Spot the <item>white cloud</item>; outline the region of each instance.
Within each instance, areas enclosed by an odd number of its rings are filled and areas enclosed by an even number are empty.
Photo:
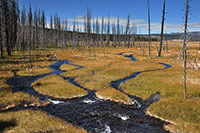
[[[70,18],[66,20],[70,22],[73,23],[74,20],[79,23],[84,23],[84,16],[77,16],[74,18]],[[119,18],[119,22],[120,26],[126,26],[127,22],[127,18]],[[144,20],[140,19],[132,19],[134,20],[130,20],[130,24],[136,24],[145,22]],[[113,23],[117,24],[117,22],[118,18],[116,17],[110,17],[110,24],[114,24]],[[94,19],[95,23],[97,19],[98,18],[98,21],[100,25],[102,22],[102,17],[95,17],[96,18],[92,18],[92,23]],[[108,22],[108,17],[104,17],[104,24],[107,24]]]
[[[137,29],[138,33],[148,33],[148,25],[145,20],[141,19],[134,19],[129,21],[131,25],[136,25],[138,30]],[[77,24],[78,24],[79,29],[83,31],[84,29],[84,16],[80,15],[73,18],[69,18],[67,19],[68,23],[68,30],[72,30],[73,28],[73,23],[75,19],[76,23]],[[175,32],[183,32],[184,28],[184,24],[175,24],[165,23],[165,27],[164,31],[168,33]],[[193,23],[189,23],[188,26],[188,30],[191,31],[200,31],[200,22],[195,22]],[[151,23],[151,32],[154,33],[160,33],[161,25],[161,23]],[[119,18],[120,26],[123,26],[125,29],[125,27],[127,23],[127,18]],[[117,24],[117,17],[110,17],[110,24]],[[95,24],[97,19],[98,18],[99,25],[100,24],[102,23],[102,17],[94,17],[96,18],[92,18],[92,24],[94,19]],[[108,22],[108,17],[104,17],[104,24],[107,24]],[[47,23],[47,27],[50,27],[49,23],[48,25]]]
[[[184,30],[184,24],[171,24],[167,23],[166,22],[164,31],[168,33],[175,32],[183,32]],[[193,23],[189,23],[188,26],[188,31],[200,31],[200,22],[197,22]],[[161,27],[161,23],[151,23],[151,32],[154,33],[160,33]],[[139,24],[137,25],[140,30],[141,28],[141,32],[143,33],[147,33],[148,31],[148,24]]]

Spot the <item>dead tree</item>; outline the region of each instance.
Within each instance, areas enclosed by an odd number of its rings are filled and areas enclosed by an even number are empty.
[[[28,41],[29,39],[28,43],[29,41],[28,46],[28,52],[29,66],[30,71],[32,68],[31,55],[31,50],[32,36],[32,10],[30,5],[29,7],[28,21],[28,26],[29,34],[28,32],[29,36],[29,37]]]
[[[86,35],[87,31],[87,26],[86,17],[84,15],[84,30],[83,30],[85,34],[83,34],[83,38],[84,44],[83,43],[84,47],[87,46],[87,33]]]
[[[158,55],[159,58],[161,55],[162,50],[163,36],[164,27],[165,15],[165,0],[164,1],[163,5],[163,9],[162,22],[161,29],[161,33],[160,38],[161,36],[160,43],[160,47]]]
[[[11,11],[10,18],[10,23],[11,21],[10,28],[10,33],[11,31],[10,35],[11,33],[10,40],[11,45],[10,52],[11,50],[11,49],[15,47],[16,50],[17,42],[16,44],[17,40],[17,31],[18,25],[17,20],[18,22],[17,7],[17,2],[16,4],[15,0],[13,0],[12,3]]]
[[[187,0],[186,3],[186,8],[185,19],[185,23],[184,36],[183,49],[184,63],[184,98],[186,98],[186,72],[187,58],[187,50],[186,46],[187,40],[187,28],[188,20],[189,6],[189,0]]]
[[[53,18],[51,14],[50,19],[50,37],[51,45],[53,45]]]
[[[99,29],[100,31],[99,27],[98,16],[96,19],[96,36],[97,46],[99,46]]]
[[[76,22],[74,18],[73,25],[73,40],[72,47],[74,48],[76,45]]]
[[[0,57],[3,58],[3,50],[2,37],[2,9],[1,11],[2,7],[2,4],[0,4],[0,50],[1,54]]]
[[[45,14],[43,9],[42,11],[41,21],[42,31],[42,47],[44,45],[45,39]]]
[[[112,43],[113,41],[112,46],[116,47],[116,29],[115,22],[113,22],[112,27]]]
[[[149,58],[151,58],[151,35],[150,22],[150,13],[149,0],[147,0],[148,12],[148,34],[149,48]]]
[[[87,44],[90,56],[92,55],[91,50],[91,41],[90,43],[91,39],[91,12],[87,7]]]
[[[25,6],[24,4],[21,16],[22,32],[22,40],[21,49],[25,49],[25,36],[26,26],[25,28],[26,24],[26,11]]]
[[[8,2],[9,1],[5,0],[0,1],[2,2],[2,10],[1,8],[2,12],[2,17],[1,21],[2,31],[1,30],[2,38],[2,46],[5,46],[7,50],[8,55],[11,55],[9,40],[9,11]]]
[[[121,41],[120,36],[120,28],[119,21],[119,17],[118,15],[117,24],[117,36],[118,40],[117,38],[118,42],[119,47],[121,45],[120,42]]]
[[[67,39],[68,41],[67,36],[68,24],[67,17],[65,20],[64,32],[64,36],[65,40],[64,38],[65,45],[63,46],[67,47],[67,41],[68,43]]]
[[[126,47],[128,42],[128,47],[130,47],[130,38],[129,40],[130,36],[129,38],[130,26],[130,14],[129,12],[128,16],[126,28],[125,35],[125,45]]]
[[[104,44],[104,17],[102,17],[101,30],[101,45],[103,48]]]
[[[110,14],[108,17],[107,27],[107,31],[106,38],[107,45],[109,48],[110,40]]]
[[[200,39],[199,41],[199,54],[200,52]]]

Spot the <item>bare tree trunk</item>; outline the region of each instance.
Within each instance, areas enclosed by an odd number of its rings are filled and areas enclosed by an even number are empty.
[[[29,37],[28,50],[29,66],[30,71],[32,68],[31,55],[31,42],[32,44],[31,40],[32,36],[31,38],[32,34],[32,14],[31,5],[29,8],[28,21],[29,26],[28,24],[29,28]]]
[[[130,32],[129,33],[130,28],[130,14],[129,12],[128,16],[126,28],[125,35],[125,46],[129,45],[127,46],[130,47],[130,38],[129,40],[130,36],[130,33],[129,35]],[[127,43],[128,43],[128,44],[127,45]]]
[[[104,17],[102,17],[101,30],[101,45],[103,48],[104,44]]]
[[[87,7],[87,44],[90,56],[92,55],[91,50],[91,12]]]
[[[184,59],[184,98],[186,98],[186,79],[187,81],[186,76],[186,72],[187,58],[187,53],[186,49],[187,51],[186,47],[187,39],[186,41],[187,37],[187,26],[188,20],[189,6],[189,0],[187,0],[186,9],[185,18],[185,22],[184,37],[183,47]]]
[[[110,16],[108,16],[107,30],[106,39],[107,44],[106,44],[108,48],[110,44]]]
[[[151,37],[150,24],[150,13],[149,0],[147,0],[148,10],[148,33],[149,47],[149,58],[151,58]]]
[[[143,52],[143,56],[147,55],[146,54],[145,49],[145,41],[143,41],[142,48]]]
[[[6,0],[2,0],[2,10],[1,8],[2,12],[2,21],[1,19],[2,23],[2,33],[1,31],[2,35],[2,45],[5,46],[7,51],[8,55],[11,55],[10,47],[9,38],[9,12],[8,1]]]
[[[199,42],[199,54],[200,52],[200,40]]]
[[[1,56],[0,54],[1,58],[3,58],[3,51],[2,38],[2,10],[0,10],[0,48]]]
[[[168,52],[168,41],[166,39],[166,52]]]
[[[161,36],[160,45],[160,49],[158,55],[159,58],[161,55],[162,50],[163,36],[164,27],[165,15],[165,0],[164,0],[163,9],[162,23],[161,28]]]
[[[122,45],[119,43],[121,42],[120,39],[120,29],[119,22],[119,18],[118,16],[117,23],[117,36],[118,40],[117,38],[118,42],[118,46]]]

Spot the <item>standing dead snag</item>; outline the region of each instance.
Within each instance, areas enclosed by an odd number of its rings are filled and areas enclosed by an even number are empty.
[[[29,37],[28,50],[29,66],[29,70],[33,69],[32,68],[31,55],[31,48],[32,40],[31,42],[32,34],[32,12],[31,5],[29,5],[29,10],[28,19],[28,23],[29,29],[28,27],[29,33]]]
[[[151,37],[150,24],[150,13],[149,0],[147,0],[148,12],[148,33],[149,47],[149,58],[151,58]]]
[[[129,36],[130,24],[130,14],[129,12],[128,16],[126,28],[125,35],[125,45],[126,47],[128,42],[128,47],[130,47],[130,40]]]
[[[2,10],[0,10],[0,50],[1,54],[0,57],[3,58],[3,51],[2,38]]]
[[[107,25],[107,29],[106,40],[107,44],[106,44],[108,48],[110,44],[110,14],[108,17]]]
[[[199,54],[200,52],[200,39],[199,41]]]
[[[186,41],[187,37],[187,26],[188,20],[189,6],[189,0],[187,0],[186,3],[186,8],[185,19],[185,23],[184,36],[183,49],[184,63],[184,98],[186,98],[186,67],[187,63],[186,65],[187,61],[187,51],[186,47],[187,39]]]
[[[165,0],[164,0],[163,9],[162,23],[161,28],[161,36],[160,34],[161,38],[160,43],[160,47],[158,55],[159,58],[161,55],[162,50],[163,36],[164,27],[165,15]]]
[[[104,34],[103,36],[104,32],[104,17],[102,17],[101,28],[101,45],[103,48],[104,44]]]
[[[118,15],[117,24],[117,36],[118,40],[117,38],[118,42],[118,46],[121,46],[120,39],[121,41],[120,36],[120,30],[119,21],[119,17]]]
[[[87,44],[90,55],[90,57],[92,53],[91,52],[91,9],[90,11],[88,7],[87,10]]]

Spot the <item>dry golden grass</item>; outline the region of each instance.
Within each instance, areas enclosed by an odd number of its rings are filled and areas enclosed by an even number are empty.
[[[176,62],[178,56],[178,52],[175,52],[175,49],[171,49],[168,53],[163,51],[163,55],[160,59],[156,57],[150,60],[152,61],[168,63],[173,65],[173,67],[169,69],[143,73],[135,78],[128,81],[124,84],[121,84],[120,88],[124,90],[127,93],[141,97],[145,100],[146,99],[153,94],[160,91],[161,96],[161,100],[151,105],[149,109],[148,109],[151,113],[163,118],[174,121],[177,124],[168,126],[174,130],[178,130],[182,132],[196,132],[200,131],[200,102],[199,100],[200,96],[200,89],[198,89],[200,86],[199,78],[200,76],[200,71],[197,72],[191,69],[187,69],[187,95],[188,99],[183,99],[183,63],[181,59],[180,62]],[[196,53],[194,49],[188,50],[194,57]],[[142,56],[141,58],[145,60]],[[140,56],[137,57],[140,58]]]
[[[112,49],[104,48],[104,52],[99,49],[94,49],[95,56],[90,57],[86,51],[82,51],[83,55],[82,53],[75,50],[73,51],[73,55],[70,55],[70,57],[64,56],[68,59],[75,63],[77,62],[86,67],[76,72],[71,72],[63,74],[67,76],[77,77],[77,81],[83,86],[90,89],[109,92],[111,90],[107,90],[104,88],[109,88],[110,86],[109,82],[117,79],[122,78],[134,72],[138,71],[154,69],[159,68],[163,68],[165,67],[156,63],[157,62],[161,62],[172,65],[174,66],[170,69],[157,71],[144,73],[120,86],[128,93],[134,95],[142,97],[144,99],[148,98],[150,95],[160,91],[161,95],[161,99],[159,102],[152,104],[148,110],[157,115],[166,119],[172,120],[177,123],[173,128],[184,132],[188,132],[190,131],[195,132],[200,130],[199,123],[200,119],[199,108],[199,100],[200,95],[199,90],[200,83],[199,76],[199,72],[196,72],[190,68],[188,70],[188,95],[189,99],[183,99],[183,62],[178,57],[180,54],[182,47],[182,41],[168,41],[168,53],[163,49],[162,56],[158,58],[156,48],[155,42],[152,43],[151,59],[149,60],[147,56],[143,56],[143,52],[142,49],[126,49],[122,48]],[[189,62],[193,63],[195,58],[199,58],[198,51],[198,43],[194,42],[189,42],[188,47],[188,51],[189,55],[188,58]],[[123,52],[124,51],[130,51],[123,54],[133,54],[137,58],[137,62],[129,62],[129,59],[121,56],[108,54],[103,54],[108,52],[115,53]],[[146,43],[146,55],[148,55],[147,41]],[[166,46],[164,42],[164,49],[166,49]]]
[[[40,105],[39,100],[39,99],[29,95],[28,93],[19,92],[13,93],[12,87],[7,85],[6,82],[8,79],[13,77],[14,75],[14,71],[18,70],[18,73],[16,74],[23,75],[32,75],[43,74],[52,71],[48,68],[48,64],[49,65],[56,61],[52,61],[52,60],[46,57],[42,57],[42,54],[41,57],[37,59],[40,62],[33,62],[33,68],[34,68],[32,72],[28,71],[25,71],[27,64],[24,64],[24,59],[22,58],[21,57],[20,53],[13,53],[13,55],[2,59],[0,59],[0,107],[1,109],[5,109],[11,107],[16,106],[20,104],[27,103],[34,103],[34,105]],[[28,53],[23,53],[26,54]]]
[[[8,70],[3,70],[5,71],[0,71],[0,109],[6,109],[11,107],[16,106],[20,104],[26,103],[30,103],[39,104],[39,99],[36,98],[26,93],[20,92],[13,93],[12,91],[13,91],[11,87],[12,86],[7,85],[6,83],[7,79],[8,79],[14,76],[13,72],[12,72]]]
[[[24,64],[23,61],[20,56],[19,53],[15,54],[14,52],[14,55],[3,59],[0,59],[0,109],[3,110],[7,109],[11,107],[14,107],[18,105],[23,104],[25,105],[29,103],[29,104],[41,106],[38,98],[33,97],[26,93],[20,92],[13,93],[12,91],[12,87],[7,85],[6,83],[7,79],[12,78],[14,75],[13,70],[19,70],[17,74],[25,76],[29,75],[29,76],[47,73],[51,72],[51,70],[47,67],[51,64],[56,62],[46,57],[39,58],[39,62],[33,62],[33,70],[32,72],[28,71],[25,70],[28,64]],[[79,132],[81,133],[86,131],[80,128],[75,127],[70,124],[68,124],[61,120],[57,118],[50,116],[43,112],[39,111],[31,111],[26,110],[26,111],[11,112],[5,113],[0,113],[0,132],[65,132],[63,133]],[[45,52],[41,54],[48,53],[49,52]]]
[[[21,111],[4,113],[0,113],[0,132],[4,132],[8,133],[13,132],[19,132],[17,133],[24,132],[53,132],[72,133],[86,133],[86,131],[84,129],[72,126],[72,125],[67,123],[62,120],[59,119],[52,116],[50,116],[46,113],[40,111],[26,110],[25,111]]]
[[[108,89],[103,89],[96,92],[96,96],[101,99],[104,99],[113,101],[121,103],[130,105],[132,104],[132,100],[126,95],[120,92],[120,91],[113,88],[106,88]]]
[[[84,90],[80,88],[75,86],[69,82],[66,81],[62,78],[54,74],[38,80],[32,84],[32,87],[37,91],[42,94],[57,98],[64,99],[66,99],[80,97],[87,95],[87,92]]]
[[[89,57],[91,56],[82,56],[81,52],[79,51],[80,50],[76,51],[78,49],[74,49],[73,56],[68,52],[70,51],[60,51],[62,52],[57,51],[57,57],[63,59],[67,59],[71,61],[75,64],[78,64],[85,67],[83,69],[72,71],[67,72],[62,74],[62,76],[69,77],[76,77],[76,81],[81,85],[88,89],[93,90],[100,90],[105,88],[110,87],[110,82],[116,80],[123,78],[132,74],[138,71],[151,70],[161,68],[165,68],[163,67],[165,66],[154,63],[150,63],[146,61],[136,62],[131,61],[129,58],[126,58],[121,55],[116,55],[116,53],[126,51],[126,49],[112,49],[114,50],[106,49],[102,49],[106,51],[106,53],[110,53],[105,56],[104,52],[101,52],[102,48],[97,49],[98,48],[92,49],[95,54],[95,56]],[[87,55],[89,54],[88,51],[84,51]],[[130,49],[130,51],[136,50],[134,49]],[[133,54],[135,53],[130,53]]]
[[[20,71],[17,72],[17,75],[24,76],[33,76],[37,75],[50,73],[54,71],[49,68],[37,68],[35,69],[31,70],[33,71],[28,70],[24,70]]]
[[[78,68],[76,67],[71,65],[65,64],[64,64],[59,68],[63,71],[70,71]]]
[[[177,60],[182,48],[182,41],[168,41],[168,52],[163,49],[162,56],[158,58],[156,48],[159,43],[153,42],[152,43],[151,59],[148,59],[148,43],[145,41],[145,56],[142,49],[143,48],[121,48],[123,47],[115,48],[92,48],[90,53],[86,48],[79,48],[63,50],[55,50],[47,53],[57,57],[60,60],[68,59],[73,63],[85,67],[82,69],[71,71],[73,69],[66,65],[67,72],[62,74],[63,76],[70,77],[76,77],[76,81],[82,86],[91,90],[96,90],[99,96],[110,100],[122,102],[130,102],[126,95],[110,87],[110,82],[130,75],[135,72],[146,70],[152,70],[160,68],[164,68],[164,66],[156,63],[157,62],[161,62],[173,65],[173,67],[169,69],[143,73],[134,79],[128,81],[120,86],[125,92],[134,95],[141,97],[145,99],[156,92],[160,92],[161,96],[161,100],[159,102],[152,104],[148,110],[153,114],[174,121],[177,125],[170,125],[173,129],[177,129],[183,132],[196,132],[200,131],[200,111],[200,104],[199,100],[200,96],[200,89],[199,91],[200,84],[199,79],[200,73],[188,68],[188,81],[187,83],[188,89],[187,93],[188,99],[183,99],[183,69],[182,60],[177,61]],[[1,65],[0,68],[1,71],[9,72],[10,74],[5,73],[4,77],[0,79],[0,82],[3,83],[0,88],[7,88],[0,92],[1,99],[3,99],[2,106],[4,100],[7,105],[10,101],[15,103],[23,101],[32,101],[32,97],[21,94],[15,96],[18,98],[13,98],[12,89],[7,89],[10,87],[5,84],[6,79],[13,76],[11,70],[16,69],[24,70],[26,66],[22,64],[21,66],[9,63],[1,63],[2,60],[0,60]],[[45,94],[49,93],[53,96],[57,95],[61,95],[60,92],[64,92],[69,93],[62,86],[68,87],[68,83],[59,77],[56,79],[55,75],[49,79],[41,79],[39,84],[34,83],[35,86],[41,86],[45,88],[40,88]],[[198,57],[198,43],[194,42],[189,42],[188,49],[189,54],[188,58],[190,62],[194,62],[195,57]],[[132,54],[137,58],[137,62],[134,62],[120,55],[113,55],[113,53],[118,53],[128,51],[125,55]],[[37,64],[35,61],[35,66],[39,66],[38,68],[46,67],[54,61],[44,58]],[[11,97],[7,102],[5,97]],[[136,46],[139,46],[139,42],[136,42]],[[166,43],[162,46],[166,49]],[[9,61],[12,62],[12,58],[8,58]],[[59,89],[55,91],[55,87],[59,87]],[[8,91],[8,95],[4,94]],[[76,95],[77,91],[72,95]],[[73,89],[69,90],[73,92]]]

